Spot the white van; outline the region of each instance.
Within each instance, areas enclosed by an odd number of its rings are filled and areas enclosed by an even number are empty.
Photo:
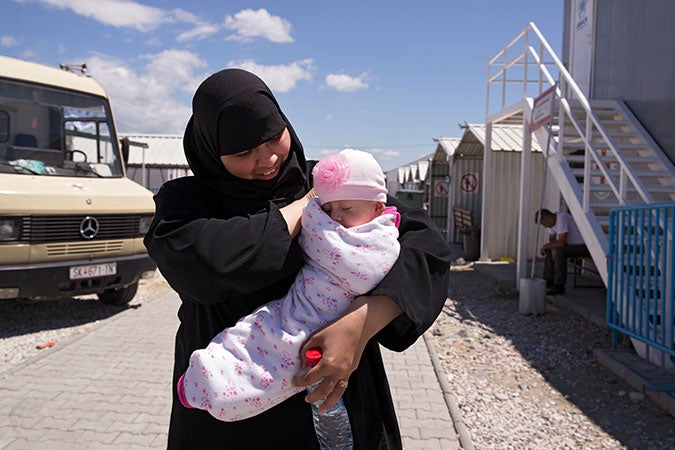
[[[126,177],[123,159],[107,94],[93,79],[66,71],[0,56],[0,299],[26,298],[31,299],[52,299],[95,293],[104,304],[127,304],[135,295],[141,276],[156,269],[142,242],[154,212],[152,193]]]

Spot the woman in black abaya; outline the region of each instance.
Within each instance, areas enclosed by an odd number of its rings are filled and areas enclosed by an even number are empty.
[[[294,383],[308,386],[323,378],[321,385],[311,395],[299,394],[260,415],[238,422],[220,422],[203,410],[183,408],[174,389],[179,376],[185,371],[192,351],[206,347],[213,337],[259,306],[285,294],[304,261],[295,237],[300,231],[300,217],[311,187],[310,173],[313,164],[306,162],[301,143],[267,86],[257,76],[239,69],[226,69],[211,76],[198,88],[193,100],[193,115],[186,128],[183,147],[194,175],[166,182],[155,197],[156,215],[145,240],[147,250],[182,301],[178,314],[180,322],[176,337],[173,383],[174,390],[168,442],[169,449],[263,448],[318,449],[308,402],[328,395],[324,407],[330,407],[342,396],[348,409],[356,449],[401,449],[401,440],[378,344],[399,352],[408,347],[434,322],[446,299],[450,253],[444,240],[424,210],[410,209],[390,196],[387,201],[401,212],[400,234],[401,250],[399,259],[383,282],[367,296],[359,297],[346,314],[309,338],[304,348],[321,347],[325,357],[306,375],[300,371]],[[350,381],[346,389],[337,384],[339,379]]]

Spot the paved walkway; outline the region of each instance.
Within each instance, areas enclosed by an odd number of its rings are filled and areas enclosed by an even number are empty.
[[[173,341],[178,322],[176,316],[179,301],[175,293],[167,290],[123,312],[76,338],[58,344],[36,358],[0,375],[0,449],[42,450],[107,449],[144,449],[165,447],[170,407],[170,379],[173,360]],[[425,339],[421,339],[403,354],[383,351],[402,432],[405,449],[459,449],[460,441],[451,417],[452,406],[446,389],[436,376],[433,348],[427,348]]]

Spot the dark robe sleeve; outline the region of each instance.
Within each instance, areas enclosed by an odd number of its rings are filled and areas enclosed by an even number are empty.
[[[399,227],[401,250],[398,260],[383,281],[372,291],[371,295],[385,295],[391,297],[404,312],[381,331],[375,338],[384,346],[395,351],[402,351],[414,343],[419,336],[433,323],[442,309],[447,297],[451,252],[446,241],[427,213],[420,209],[408,207],[390,196],[387,204],[396,206],[401,214],[401,222]]]
[[[144,241],[149,254],[171,286],[182,295],[197,303],[210,304],[221,302],[230,297],[244,295],[262,289],[296,272],[303,262],[300,249],[290,236],[286,223],[278,208],[270,202],[258,213],[227,218],[222,211],[227,209],[227,205],[216,204],[218,196],[194,183],[187,188],[177,184],[187,182],[175,180],[178,183],[166,183],[155,196],[156,212],[154,220]]]

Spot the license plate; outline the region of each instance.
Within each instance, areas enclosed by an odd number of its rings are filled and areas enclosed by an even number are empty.
[[[116,263],[111,263],[77,266],[70,267],[70,279],[82,279],[112,275],[116,274]]]

